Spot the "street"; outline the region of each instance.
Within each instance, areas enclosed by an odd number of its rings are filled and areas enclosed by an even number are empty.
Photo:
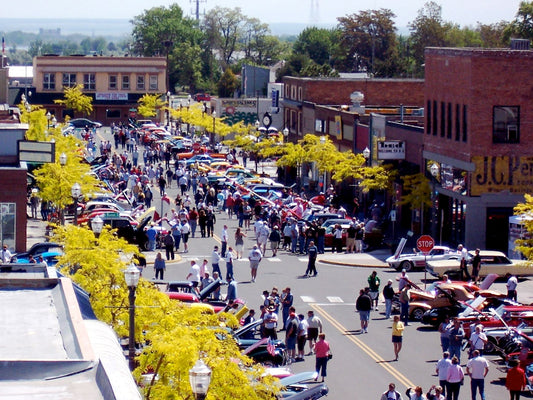
[[[256,283],[250,283],[250,272],[247,255],[255,241],[253,230],[246,230],[244,260],[234,260],[234,271],[238,286],[238,296],[246,301],[249,308],[254,308],[258,312],[263,301],[262,292],[277,287],[280,291],[286,287],[291,287],[297,313],[305,314],[312,308],[323,322],[326,340],[330,343],[334,356],[328,365],[328,375],[326,382],[330,389],[330,399],[377,399],[387,388],[389,382],[394,382],[403,396],[408,387],[422,386],[425,393],[431,385],[439,384],[435,372],[435,364],[441,356],[439,333],[435,330],[417,323],[409,324],[404,333],[404,344],[398,361],[394,361],[394,355],[391,340],[391,320],[384,320],[384,303],[380,300],[380,312],[372,311],[367,335],[359,333],[359,315],[354,312],[356,296],[361,288],[367,286],[367,280],[372,268],[332,265],[317,262],[318,277],[303,278],[307,263],[307,256],[291,254],[280,250],[277,257],[273,257],[270,249],[260,264]],[[189,240],[189,253],[180,253],[181,260],[167,264],[165,280],[186,280],[191,260],[201,261],[205,258],[209,260],[214,245],[219,244],[219,238],[224,222],[229,228],[230,246],[234,244],[234,233],[238,224],[235,218],[230,220],[225,213],[216,213],[215,238],[200,238],[198,234]],[[486,398],[501,399],[508,397],[504,384],[505,374],[497,369],[498,364],[491,361],[489,374],[486,379]],[[314,356],[306,356],[304,361],[291,364],[293,373],[314,370]],[[383,288],[389,278],[395,280],[398,273],[391,268],[377,270]],[[153,188],[153,204],[159,209],[164,203],[164,213],[174,206],[161,202],[158,188]],[[461,389],[461,398],[470,398],[470,378],[466,377],[465,384]],[[408,274],[414,283],[421,283],[424,278],[424,272],[413,272]],[[174,200],[178,191],[175,181],[167,192],[168,196]],[[143,275],[147,279],[154,278],[153,266],[149,265]],[[505,291],[505,284],[500,282],[492,287]],[[460,362],[465,366],[467,359],[465,352]],[[221,262],[222,273],[225,277],[225,263]],[[490,361],[500,359],[495,356],[487,356]],[[306,354],[310,349],[306,345]]]

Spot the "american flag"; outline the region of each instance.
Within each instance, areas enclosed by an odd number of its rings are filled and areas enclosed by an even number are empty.
[[[167,202],[167,204],[170,204],[171,199],[170,199],[166,193],[165,193],[163,197],[162,196],[161,200]]]
[[[271,356],[275,356],[275,346],[274,341],[270,338],[267,343],[267,350],[268,352]]]

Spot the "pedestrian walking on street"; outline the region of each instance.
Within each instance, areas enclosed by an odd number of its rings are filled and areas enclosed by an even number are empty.
[[[228,233],[228,227],[225,223],[221,232],[221,238],[220,236],[221,244],[221,257],[225,259],[227,247],[229,238]]]
[[[270,305],[267,309],[267,311],[263,317],[263,321],[264,326],[263,330],[264,336],[275,340],[277,339],[277,334],[276,330],[278,321],[278,317],[274,306]]]
[[[368,293],[369,292],[368,288],[364,289],[361,289],[358,297],[356,301],[356,311],[360,314],[361,333],[367,333],[369,320],[370,316],[370,312],[372,308],[372,302],[370,297]]]
[[[165,260],[162,257],[162,256],[161,252],[157,252],[156,258],[154,262],[155,277],[156,281],[158,279],[163,280],[164,278],[164,272],[166,268]]]
[[[485,384],[485,378],[489,371],[489,363],[485,358],[481,356],[479,350],[474,350],[473,354],[473,358],[468,361],[466,368],[467,375],[469,375],[471,379],[471,390],[472,400],[475,400],[477,391],[479,391],[480,396],[481,400],[485,400],[485,394],[484,390]]]
[[[312,355],[314,352],[314,347],[318,338],[319,333],[322,333],[322,323],[319,317],[314,315],[314,311],[309,309],[308,314],[307,322],[308,326],[307,338],[309,342],[310,353],[309,351],[308,355]]]
[[[459,244],[457,250],[460,256],[460,262],[461,280],[465,281],[470,279],[470,275],[468,271],[467,264],[468,254],[468,250],[461,244]]]
[[[456,357],[460,361],[463,342],[464,336],[465,338],[465,333],[461,325],[461,323],[458,319],[454,319],[453,325],[449,330],[449,351],[451,357]]]
[[[518,281],[516,277],[516,276],[510,274],[510,273],[506,273],[506,278],[508,279],[506,284],[507,290],[507,298],[517,302],[517,290]]]
[[[184,250],[183,251],[184,253],[188,253],[188,242],[190,231],[190,226],[189,224],[186,220],[181,222],[180,228],[182,241],[184,246]]]
[[[270,247],[273,253],[273,257],[277,257],[277,252],[280,242],[281,238],[281,234],[277,225],[275,225],[269,235]]]
[[[459,396],[460,388],[463,382],[464,378],[464,373],[461,366],[458,358],[454,356],[451,361],[452,365],[448,369],[447,379],[448,384],[447,393],[447,400],[458,400]]]
[[[478,350],[479,354],[483,356],[484,347],[488,340],[487,336],[483,331],[483,325],[479,324],[475,326],[475,331],[471,333],[469,341],[470,351],[470,359],[476,350]]]
[[[370,291],[370,295],[373,305],[374,308],[375,306],[375,311],[378,311],[379,292],[380,286],[380,279],[377,275],[377,271],[373,271],[371,275],[368,278],[368,283]]]
[[[409,312],[410,290],[411,286],[410,284],[406,284],[401,291],[399,297],[401,312],[400,316],[406,327],[410,324],[408,322],[409,318]]]
[[[394,321],[392,325],[392,340],[395,356],[395,361],[397,361],[399,357],[399,352],[401,351],[402,347],[403,338],[404,326],[403,322],[401,322],[399,316],[395,314]]]
[[[293,305],[294,297],[291,292],[291,288],[290,287],[286,287],[282,292],[281,300],[282,310],[283,326],[283,330],[286,330],[287,322],[289,321],[287,321],[289,317],[290,309]]]
[[[242,232],[241,228],[237,228],[237,229],[235,233],[235,242],[236,258],[241,260],[243,256],[244,238],[247,235],[243,232]]]
[[[393,286],[393,282],[390,278],[387,284],[384,288],[382,293],[385,300],[385,319],[389,319],[391,317],[392,305],[393,299],[395,294]]]
[[[451,327],[450,320],[448,316],[445,316],[444,321],[442,321],[439,325],[438,330],[440,334],[441,347],[443,352],[444,352],[448,351],[449,347],[449,331]]]
[[[297,352],[296,361],[303,361],[305,353],[305,345],[307,341],[308,324],[303,314],[298,314],[299,323],[298,327],[297,346]]]
[[[387,391],[384,392],[381,396],[380,400],[402,400],[402,397],[400,393],[396,391],[396,387],[394,383],[390,383]]]
[[[515,359],[511,359],[508,364],[510,368],[507,373],[505,386],[509,390],[510,396],[510,400],[520,400],[520,396],[522,391],[524,391],[527,383],[527,379],[524,371],[519,365],[519,361]]]
[[[226,280],[234,280],[234,276],[233,259],[234,258],[233,251],[231,245],[226,253],[225,259],[226,267]]]
[[[304,277],[311,276],[312,273],[314,277],[318,274],[316,268],[316,261],[318,253],[318,249],[315,245],[314,241],[310,241],[309,243],[308,252],[308,263],[306,271]]]
[[[257,273],[258,268],[263,255],[262,254],[257,245],[254,245],[252,250],[250,252],[248,258],[250,263],[251,277],[251,282],[255,282],[256,281]]]
[[[168,231],[166,235],[164,236],[163,241],[164,247],[165,245],[166,257],[167,261],[170,260],[174,260],[175,256],[174,255],[174,248],[175,242],[171,231]]]
[[[442,388],[441,392],[444,397],[448,389],[447,376],[449,367],[452,365],[449,352],[445,351],[443,354],[443,358],[438,361],[436,367],[436,372],[439,380],[439,384]]]
[[[219,265],[221,257],[218,248],[218,246],[214,246],[214,248],[211,255],[212,269],[213,272],[217,272],[220,276],[221,274],[220,265]]]
[[[481,268],[481,263],[480,250],[479,248],[475,250],[475,254],[472,260],[472,281],[476,284],[478,283],[480,270]]]
[[[329,343],[325,339],[325,334],[320,332],[318,340],[315,346],[316,364],[316,372],[321,375],[321,382],[324,382],[325,378],[327,375],[327,364],[329,360],[332,357]],[[315,379],[315,381],[318,380],[318,375]]]

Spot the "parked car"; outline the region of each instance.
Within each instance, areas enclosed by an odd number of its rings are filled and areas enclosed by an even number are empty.
[[[60,244],[52,242],[42,242],[32,245],[31,248],[26,252],[21,252],[13,255],[10,261],[14,263],[18,262],[18,259],[29,259],[30,254],[36,259],[38,255],[49,252],[54,252],[62,254],[63,252],[63,246]]]
[[[144,229],[148,223],[152,219],[151,215],[146,217],[136,226],[133,225],[129,218],[125,218],[113,213],[109,214],[103,214],[99,216],[104,222],[104,226],[108,226],[113,229],[117,229],[117,235],[122,238],[123,238],[129,243],[138,245],[142,251],[146,251],[148,248],[148,238]],[[90,228],[92,223],[93,219],[89,221]]]
[[[332,218],[334,219],[329,219],[323,222],[322,226],[325,230],[324,247],[327,248],[333,246],[333,241],[334,237],[333,232],[337,224],[341,226],[342,230],[342,243],[343,247],[346,246],[346,231],[349,227],[353,220],[348,219]]]
[[[413,269],[422,269],[426,267],[426,262],[451,259],[458,260],[460,259],[460,255],[457,251],[446,246],[436,246],[426,255],[420,252],[406,254],[394,255],[387,258],[386,261],[390,267],[399,271],[403,269],[410,271]]]
[[[45,261],[48,266],[53,266],[58,263],[58,258],[63,255],[62,249],[61,251],[57,251],[51,250],[53,251],[44,252],[37,255],[34,259],[37,263],[39,262],[37,258],[42,255],[44,261]],[[25,264],[30,263],[30,257],[29,255],[27,256],[17,256],[16,260],[15,262],[19,264]]]
[[[195,101],[200,102],[209,101],[211,100],[211,96],[209,94],[205,93],[198,93],[193,96],[193,97]]]
[[[278,399],[305,400],[315,400],[327,395],[329,391],[328,387],[324,383],[316,384],[317,372],[303,372],[283,378],[279,382],[283,389],[278,395]]]
[[[69,120],[69,125],[70,125],[76,128],[83,128],[87,127],[92,128],[99,128],[103,125],[101,123],[89,120],[90,119],[82,118],[77,118]]]
[[[471,300],[475,297],[461,285],[444,284],[437,287],[435,294],[428,292],[418,291],[412,290],[411,296],[415,297],[415,299],[409,302],[409,315],[411,319],[421,321],[423,316],[426,311],[437,308],[450,308],[455,305],[460,301],[466,302],[465,301]]]
[[[177,300],[188,303],[207,303],[213,306],[215,312],[223,311],[227,306],[227,302],[215,300],[209,297],[222,285],[222,280],[217,279],[198,293],[192,285],[192,283],[187,281],[174,281],[168,282],[165,292],[170,299]]]
[[[458,317],[459,321],[463,324],[463,328],[467,337],[469,337],[471,332],[471,327],[481,323],[486,328],[500,327],[504,326],[504,322],[502,320],[509,326],[516,327],[523,323],[527,326],[533,326],[533,306],[520,306],[503,304],[499,307],[491,311],[493,312],[473,312],[469,315],[465,317],[460,315]]]
[[[488,328],[483,331],[486,335],[488,340],[484,347],[484,354],[493,354],[502,351],[499,349],[503,349],[504,343],[511,332],[517,331],[527,336],[533,336],[533,327],[522,324],[515,328],[502,326],[503,327]]]
[[[480,251],[481,263],[481,268],[479,274],[480,277],[484,277],[490,274],[496,274],[503,278],[508,273],[517,276],[533,276],[533,270],[524,260],[511,260],[503,253],[499,251],[483,250]],[[427,266],[427,270],[432,276],[441,277],[446,274],[451,278],[460,275],[460,263],[459,259],[449,259],[447,260],[442,260],[428,261]],[[468,255],[470,260],[474,257],[474,251],[469,251]]]

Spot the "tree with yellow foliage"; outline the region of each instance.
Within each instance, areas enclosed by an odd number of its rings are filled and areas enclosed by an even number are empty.
[[[225,326],[238,326],[237,322],[231,314],[212,314],[199,307],[191,307],[170,299],[150,282],[141,277],[136,292],[136,316],[135,337],[143,346],[134,375],[138,382],[144,381],[142,389],[145,399],[193,399],[187,373],[202,353],[204,362],[212,369],[212,379],[207,399],[262,400],[274,400],[277,388],[273,377],[262,377],[264,370],[254,365],[248,357],[242,355]],[[97,317],[114,328],[119,336],[125,337],[129,331],[128,304],[128,291],[124,278],[124,270],[138,251],[136,246],[130,245],[105,227],[98,238],[88,228],[71,226],[57,228],[55,239],[64,245],[64,255],[59,258],[59,267],[90,294],[91,304]],[[156,378],[148,382],[142,380],[142,373],[154,373]]]
[[[424,223],[424,218],[425,210],[432,206],[431,193],[431,187],[428,178],[422,173],[411,175],[402,176],[403,184],[403,189],[404,193],[399,201],[399,205],[408,205],[414,215],[415,210],[420,210],[421,220],[420,227],[421,233],[423,233]],[[413,215],[411,219],[413,224],[415,219]],[[411,229],[414,230],[412,225]]]
[[[79,84],[74,86],[64,88],[64,99],[60,99],[54,100],[54,103],[62,105],[66,108],[85,115],[89,115],[93,112],[92,99],[90,96],[84,95],[82,90],[84,85]]]
[[[524,194],[525,202],[517,204],[514,209],[514,215],[524,216],[522,222],[526,229],[529,234],[527,238],[516,240],[517,247],[515,248],[519,251],[525,256],[528,261],[533,261],[533,196],[529,194]]]
[[[162,94],[144,94],[138,101],[139,106],[138,107],[138,112],[142,117],[147,118],[155,117],[157,115],[157,111],[161,109],[166,106],[165,110],[168,110],[168,106],[166,102],[162,98]]]

